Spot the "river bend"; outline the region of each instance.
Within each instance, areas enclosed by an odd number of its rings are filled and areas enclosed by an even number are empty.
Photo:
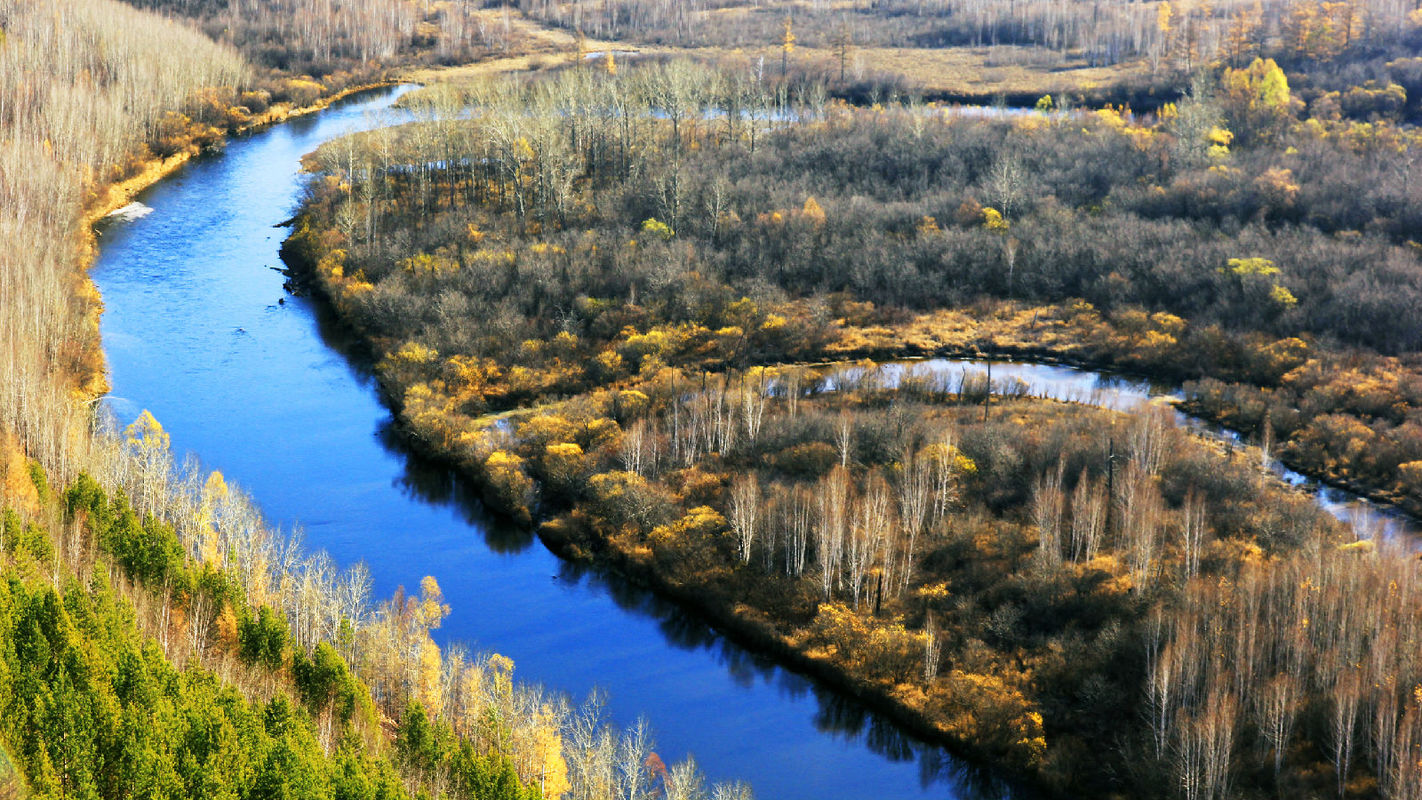
[[[271,522],[302,530],[308,547],[326,550],[340,566],[367,560],[380,597],[434,574],[454,611],[436,636],[512,657],[520,677],[581,698],[596,686],[607,691],[609,716],[624,725],[645,714],[667,763],[692,753],[711,780],[746,779],[760,798],[939,798],[972,796],[955,761],[861,708],[733,644],[643,591],[571,568],[527,533],[490,523],[458,480],[403,450],[371,376],[318,307],[284,291],[277,251],[304,184],[298,160],[323,142],[347,133],[400,120],[388,109],[408,86],[353,97],[322,112],[232,140],[222,153],[195,160],[136,199],[142,204],[100,225],[100,255],[92,273],[105,301],[102,329],[113,391],[106,402],[124,424],[148,408],[168,430],[176,454],[192,453],[249,491]]]
[[[285,291],[277,251],[304,184],[299,158],[335,136],[401,120],[390,107],[410,86],[351,97],[324,111],[230,141],[224,152],[195,160],[100,226],[100,255],[92,273],[105,301],[102,332],[114,387],[106,402],[123,423],[150,409],[170,433],[176,454],[192,453],[248,490],[272,522],[302,531],[308,547],[326,550],[339,565],[368,561],[378,597],[435,575],[454,611],[437,637],[501,653],[515,660],[520,677],[581,698],[596,686],[608,692],[608,713],[624,725],[645,714],[667,762],[692,753],[711,780],[747,779],[761,798],[963,798],[981,795],[981,784],[943,750],[921,743],[860,706],[737,646],[647,592],[568,565],[551,554],[528,533],[489,521],[468,489],[442,468],[426,462],[402,447],[370,372],[322,309]],[[1168,392],[1150,384],[1060,366],[994,362],[994,386],[1126,410]],[[1340,491],[1309,485],[1323,506],[1367,535],[1415,535],[1415,523]],[[937,359],[888,366],[888,381],[911,369],[947,380],[986,370],[984,362]],[[1297,485],[1309,482],[1275,464],[1278,474]]]

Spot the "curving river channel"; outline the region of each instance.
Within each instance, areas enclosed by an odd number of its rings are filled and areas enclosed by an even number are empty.
[[[325,550],[341,565],[367,560],[380,597],[434,574],[454,611],[436,635],[511,657],[521,677],[582,698],[596,686],[607,691],[609,715],[624,725],[645,714],[667,763],[690,752],[712,780],[746,779],[761,798],[975,797],[958,762],[851,703],[742,649],[642,591],[569,568],[527,533],[494,525],[481,516],[474,498],[446,473],[402,450],[370,375],[318,308],[284,291],[277,251],[302,188],[298,159],[332,137],[393,120],[377,114],[407,89],[391,89],[352,98],[325,111],[231,141],[223,153],[197,160],[139,197],[139,204],[101,226],[100,256],[92,272],[105,301],[102,332],[111,371],[110,406],[123,423],[150,409],[170,433],[175,453],[190,452],[248,490],[274,524],[302,529],[308,546]]]
[[[982,782],[944,751],[920,742],[864,708],[739,647],[641,590],[561,563],[527,532],[500,526],[483,517],[472,494],[445,471],[403,449],[369,372],[321,309],[284,291],[277,251],[303,186],[298,160],[323,142],[349,132],[395,121],[387,109],[409,86],[349,98],[325,111],[232,141],[222,154],[198,159],[138,198],[140,202],[100,226],[101,253],[92,274],[104,297],[103,333],[114,388],[107,402],[123,423],[149,408],[170,432],[175,453],[190,452],[249,491],[273,523],[303,530],[307,546],[326,550],[340,564],[368,561],[378,597],[436,575],[454,611],[437,635],[511,657],[521,677],[580,698],[597,686],[607,691],[609,715],[622,724],[647,716],[667,762],[691,752],[711,780],[747,779],[761,798],[965,798],[983,795]],[[1161,393],[1147,384],[1043,365],[994,364],[994,383],[1016,377],[1040,394],[1125,408]],[[1373,513],[1355,500],[1325,491],[1319,496],[1337,513],[1402,531],[1407,521]],[[947,376],[983,369],[978,363],[936,360],[893,370],[921,369]]]

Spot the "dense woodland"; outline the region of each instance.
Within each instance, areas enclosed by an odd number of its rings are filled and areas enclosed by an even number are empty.
[[[1227,460],[1172,428],[1158,412],[1132,419],[1013,399],[982,417],[982,387],[911,380],[890,392],[873,372],[741,374],[700,383],[670,370],[636,388],[517,417],[510,434],[493,433],[471,445],[500,501],[516,496],[518,465],[538,481],[545,504],[574,509],[548,526],[548,537],[654,574],[698,602],[745,605],[789,645],[873,685],[980,753],[1029,773],[1068,795],[1158,796],[1166,786],[1192,797],[1298,790],[1326,795],[1342,780],[1368,780],[1369,769],[1320,757],[1335,681],[1357,663],[1348,648],[1375,656],[1358,674],[1366,687],[1409,668],[1416,618],[1406,599],[1369,604],[1367,625],[1307,627],[1298,641],[1297,619],[1331,620],[1348,611],[1356,582],[1414,584],[1417,566],[1403,554],[1359,554],[1312,503],[1260,478],[1252,459]],[[1374,707],[1361,700],[1338,725],[1371,727]],[[1267,687],[1278,680],[1287,685],[1281,708],[1266,712]],[[1319,583],[1317,594],[1292,595],[1295,573]],[[795,394],[759,393],[761,379],[797,388]],[[620,413],[624,432],[616,438],[597,422]],[[1408,644],[1362,632],[1375,623]],[[1380,758],[1406,757],[1411,739]],[[1326,639],[1336,635],[1351,642],[1338,652]],[[1148,723],[1123,725],[1148,709]],[[1207,734],[1205,724],[1232,727]]]
[[[1199,383],[1196,408],[1259,436],[1266,417],[1289,462],[1414,504],[1421,499],[1416,350],[1422,343],[1422,288],[1417,284],[1415,134],[1379,116],[1367,124],[1299,107],[1278,67],[1261,59],[1153,117],[1129,121],[1120,112],[1037,113],[986,121],[927,106],[871,110],[847,108],[812,92],[778,92],[745,73],[719,72],[702,81],[686,62],[629,71],[571,70],[524,88],[505,83],[475,91],[429,90],[415,113],[427,121],[327,146],[317,159],[334,177],[312,196],[335,239],[308,230],[318,270],[349,317],[393,359],[387,378],[397,399],[418,382],[438,406],[476,415],[624,379],[654,363],[709,368],[916,349],[1039,351]],[[454,111],[470,100],[487,111],[476,121],[460,121]],[[940,309],[975,306],[971,321],[941,319]],[[1018,321],[1006,337],[986,334],[1004,314]]]
[[[873,371],[785,366],[829,357],[991,349],[1052,355],[1186,380],[1191,408],[1246,430],[1310,471],[1404,501],[1422,501],[1415,133],[1422,68],[1408,3],[1360,3],[775,5],[533,3],[526,14],[591,35],[654,42],[778,48],[781,64],[624,63],[610,57],[533,81],[431,90],[414,102],[419,122],[328,146],[290,253],[376,353],[381,381],[411,436],[481,480],[491,506],[542,526],[555,548],[632,573],[1049,790],[1077,795],[1419,797],[1422,736],[1415,559],[1353,537],[1306,500],[1260,474],[1257,452],[1220,454],[1151,413],[1130,417],[1004,396],[1010,389]],[[430,634],[447,612],[436,579],[377,603],[361,566],[344,571],[266,527],[251,502],[217,475],[175,466],[160,424],[146,415],[122,432],[96,421],[91,400],[103,387],[85,212],[104,206],[107,186],[346,87],[386,79],[393,63],[456,63],[517,45],[512,9],[443,1],[142,0],[131,4],[196,21],[195,27],[105,0],[45,4],[0,0],[0,710],[0,796],[746,797],[745,785],[705,787],[692,761],[662,768],[644,726],[615,731],[597,710],[516,682],[509,659],[437,647]],[[909,40],[917,46],[992,45],[1029,65],[1144,63],[1166,94],[1153,114],[1079,110],[1044,97],[1034,112],[973,116],[916,103],[854,108],[831,101],[854,49]],[[797,64],[797,41],[830,64]]]
[[[288,254],[375,351],[381,380],[412,437],[482,480],[490,505],[543,526],[555,547],[621,568],[888,699],[966,746],[1064,793],[1225,797],[1278,794],[1409,797],[1417,792],[1415,725],[1416,560],[1351,539],[1307,501],[1258,476],[1258,455],[1230,461],[1149,414],[1135,419],[1019,400],[983,410],[987,387],[916,376],[898,385],[873,370],[784,366],[843,356],[992,350],[1052,355],[1188,380],[1197,409],[1247,428],[1270,426],[1285,452],[1318,472],[1415,497],[1411,354],[1421,342],[1412,132],[1399,124],[1405,108],[1364,87],[1349,101],[1382,103],[1344,111],[1340,93],[1302,102],[1276,61],[1261,58],[1196,79],[1183,99],[1150,116],[1039,108],[985,119],[931,106],[847,108],[819,89],[686,62],[629,66],[608,60],[533,80],[433,88],[410,100],[417,122],[328,144]]]
[[[133,5],[193,19],[214,40],[233,44],[254,62],[289,76],[307,75],[324,82],[336,79],[359,81],[385,78],[393,68],[420,63],[463,63],[513,46],[516,40],[505,17],[481,12],[482,4],[461,1],[432,3],[427,0],[322,0],[313,3],[294,0],[128,0]]]
[[[0,687],[4,739],[34,796],[189,796],[383,798],[430,796],[455,798],[644,797],[655,791],[691,791],[704,785],[691,761],[660,768],[645,726],[618,732],[602,722],[597,698],[576,709],[565,699],[513,681],[513,663],[500,655],[475,656],[455,648],[444,654],[429,636],[448,612],[434,578],[425,578],[419,593],[374,604],[363,564],[345,572],[266,529],[247,498],[226,486],[219,473],[183,472],[180,487],[161,484],[172,467],[162,430],[149,418],[125,431],[122,449],[107,454],[127,487],[110,495],[85,473],[63,490],[50,486],[42,467],[7,448],[3,478],[11,504],[3,515],[4,584],[0,584]]]

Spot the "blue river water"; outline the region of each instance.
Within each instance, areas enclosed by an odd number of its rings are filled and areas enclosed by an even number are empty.
[[[302,531],[308,547],[326,550],[341,565],[367,561],[381,597],[433,574],[454,610],[437,637],[512,657],[522,678],[582,698],[596,686],[606,691],[612,720],[625,724],[646,715],[668,762],[692,753],[711,780],[744,779],[761,798],[969,798],[992,792],[979,775],[938,748],[921,743],[862,707],[735,645],[647,592],[564,564],[526,532],[489,521],[470,492],[448,473],[403,449],[369,372],[321,307],[284,291],[278,249],[305,182],[298,160],[323,142],[353,131],[401,121],[390,106],[409,86],[352,97],[325,111],[231,141],[223,153],[198,159],[138,198],[139,202],[100,226],[100,256],[92,273],[106,304],[101,329],[111,372],[110,407],[125,424],[146,408],[169,430],[176,453],[191,453],[250,492],[271,522]],[[1169,388],[1062,366],[993,362],[992,380],[998,394],[1034,394],[1126,410],[1170,393]],[[1313,492],[1321,505],[1368,536],[1417,540],[1416,522],[1343,492],[1314,485],[1274,463],[1278,475]],[[907,375],[952,386],[986,370],[986,362],[933,359],[886,365],[878,379],[892,384]],[[1210,436],[1232,436],[1177,416]],[[850,366],[837,379],[853,380],[859,368]]]
[[[370,375],[318,307],[284,291],[277,251],[306,179],[299,171],[299,158],[334,136],[399,120],[388,108],[406,89],[398,88],[353,97],[322,112],[233,140],[222,153],[197,159],[138,198],[139,204],[100,226],[100,255],[92,273],[105,301],[102,332],[111,373],[109,405],[125,424],[147,408],[166,426],[177,454],[191,453],[251,493],[271,522],[302,531],[308,547],[326,550],[339,565],[368,561],[380,596],[434,575],[453,609],[437,638],[512,657],[520,677],[581,698],[597,686],[607,692],[609,716],[624,725],[646,715],[667,763],[692,753],[711,780],[743,779],[763,798],[945,798],[978,796],[977,781],[943,750],[920,743],[861,707],[734,644],[641,590],[566,566],[527,532],[492,524],[456,479],[402,449]]]

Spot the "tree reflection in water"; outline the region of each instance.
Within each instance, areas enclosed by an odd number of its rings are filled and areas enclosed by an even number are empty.
[[[917,762],[921,787],[942,786],[946,795],[969,800],[1030,796],[1023,788],[1009,784],[986,769],[973,766],[943,748],[912,735],[884,715],[814,679],[779,666],[773,658],[749,650],[679,606],[619,576],[587,564],[559,560],[558,580],[570,586],[582,584],[611,598],[620,610],[653,620],[667,643],[683,651],[707,651],[739,687],[748,689],[759,683],[774,687],[781,696],[796,700],[812,695],[817,705],[811,722],[815,729],[843,742],[859,744],[893,762]],[[496,554],[518,554],[535,544],[533,531],[493,517],[484,509],[478,489],[443,462],[417,453],[390,418],[379,427],[378,440],[383,449],[398,458],[403,470],[395,482],[402,494],[426,504],[450,508],[472,529],[481,532],[485,545]],[[344,357],[348,369],[363,384],[378,392],[371,356],[355,336],[338,321],[326,304],[302,299],[311,306],[323,342]]]

